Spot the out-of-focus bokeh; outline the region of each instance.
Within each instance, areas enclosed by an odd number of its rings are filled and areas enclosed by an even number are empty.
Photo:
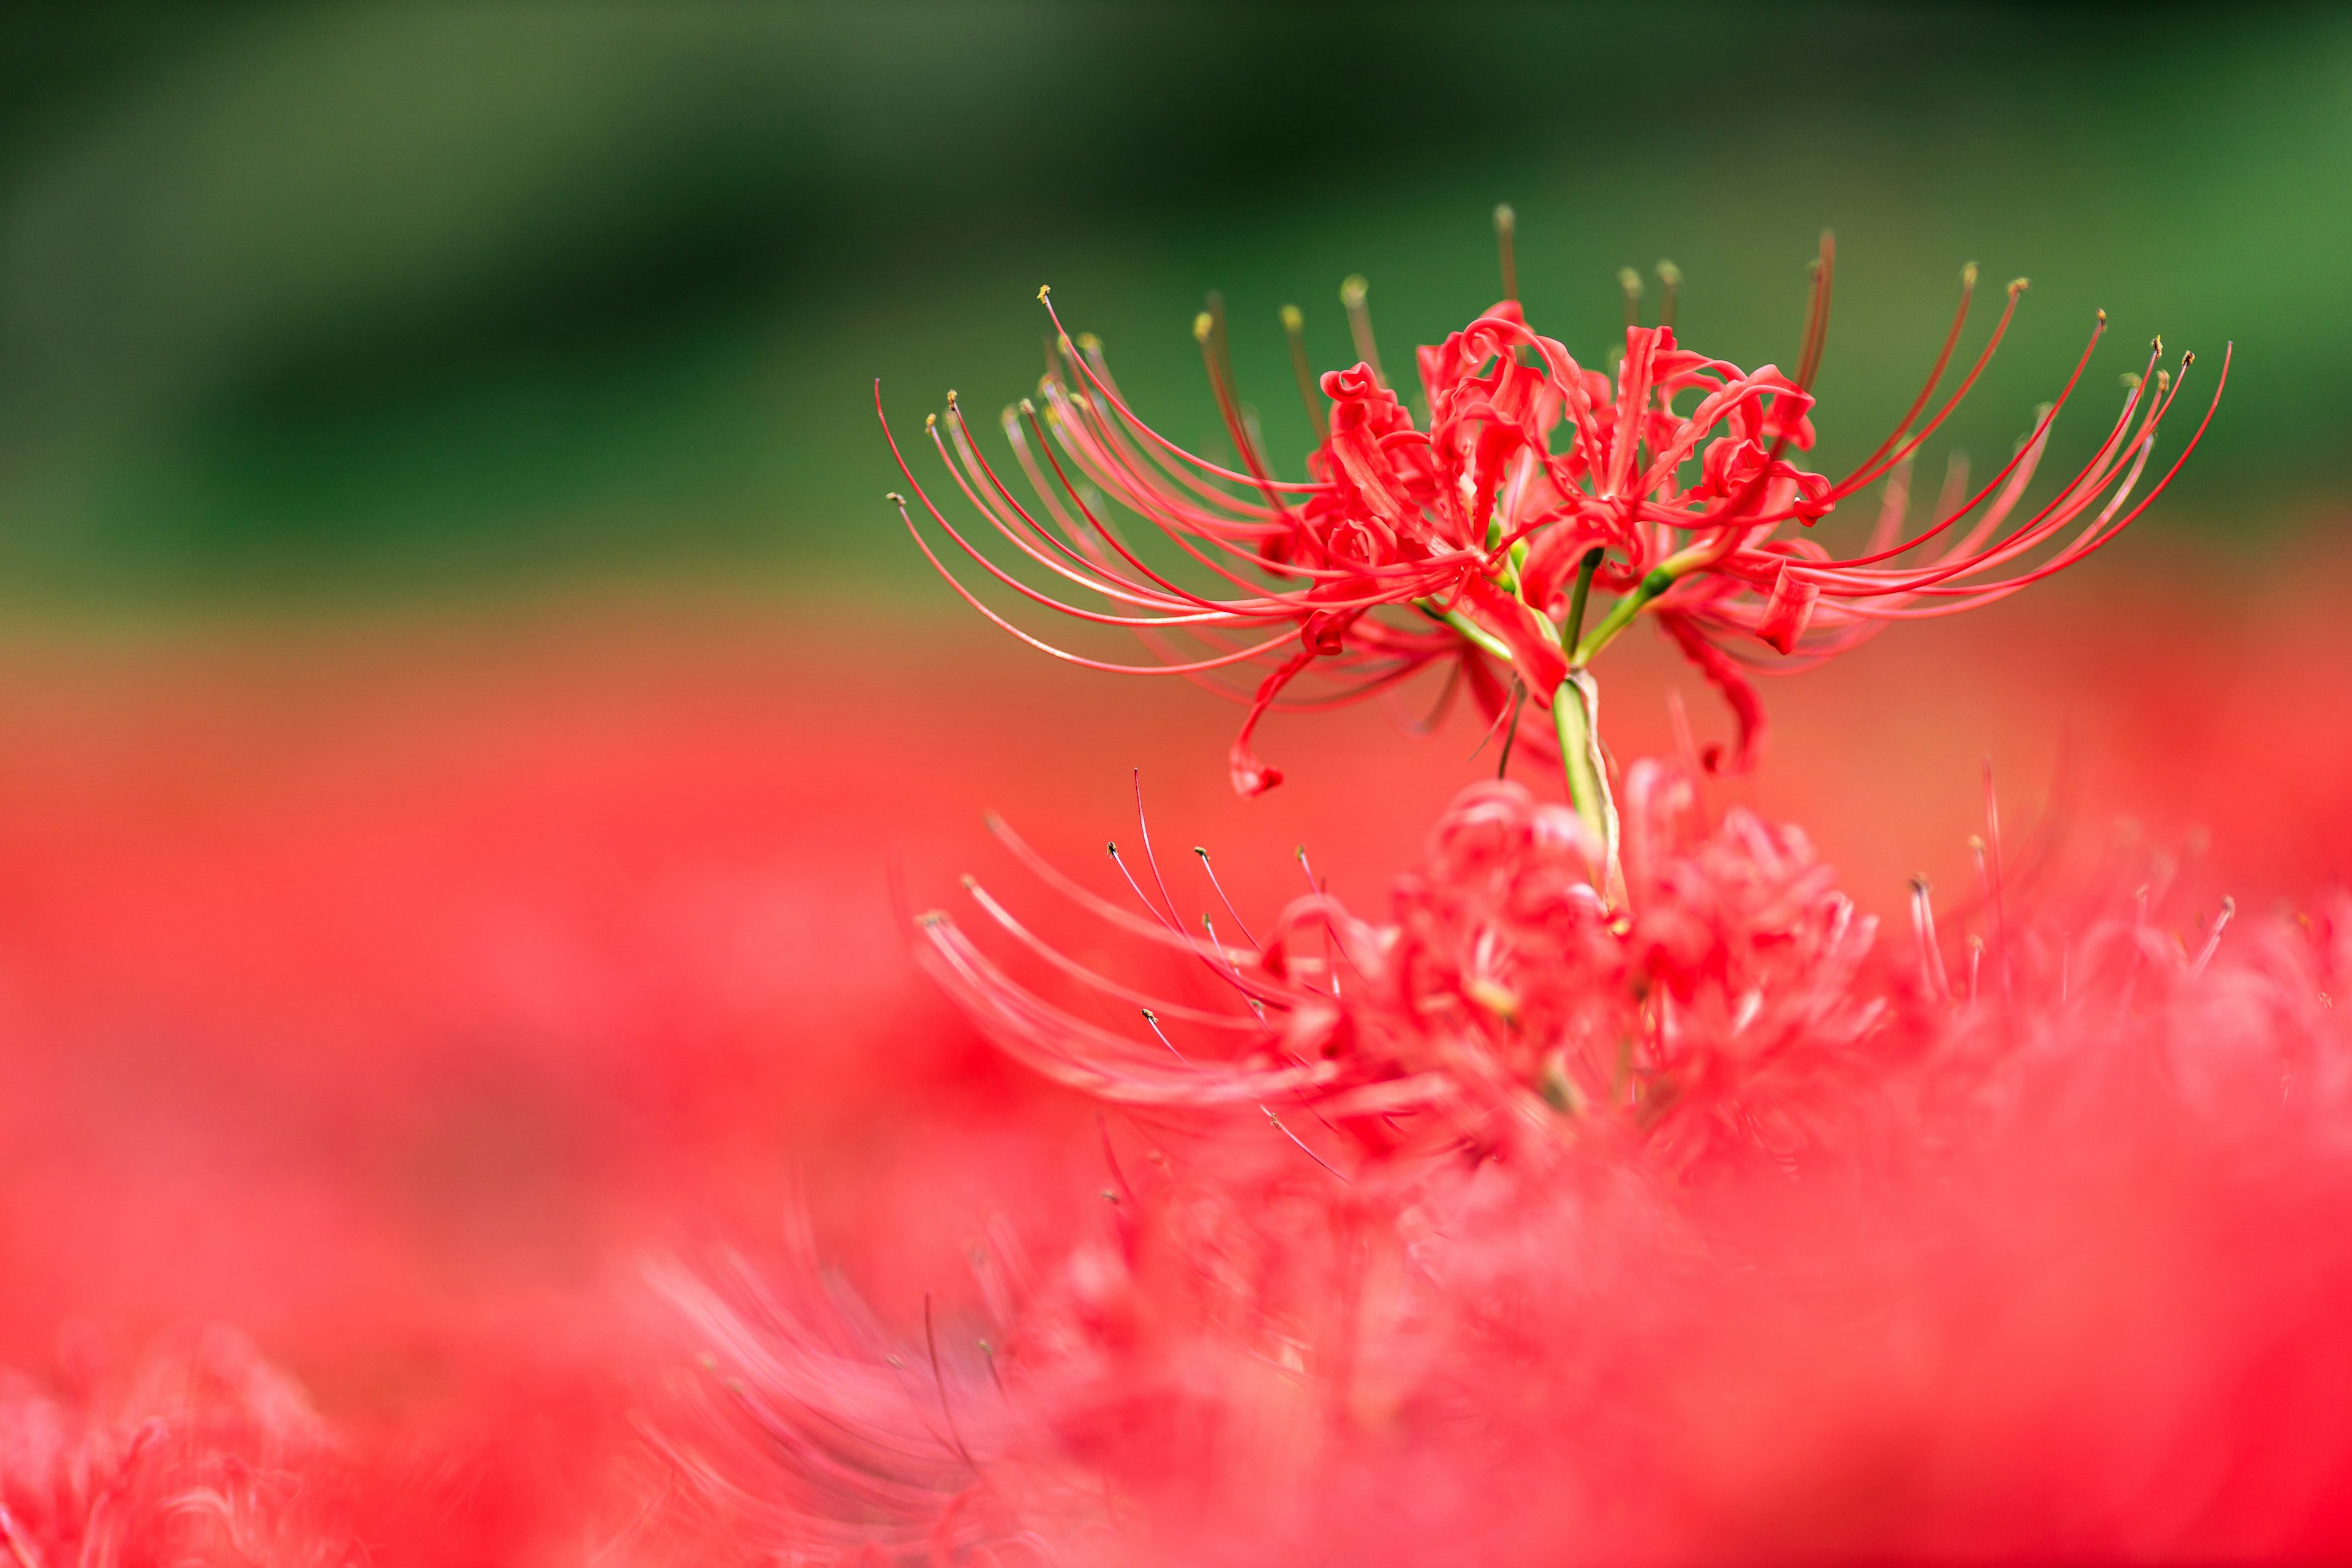
[[[2336,8],[1500,7],[747,6],[16,7],[0,25],[0,579],[11,599],[47,606],[495,593],[584,575],[754,580],[780,606],[845,577],[933,605],[877,497],[891,479],[866,395],[877,374],[902,416],[936,407],[950,384],[984,410],[1027,391],[1040,355],[1039,282],[1108,343],[1128,385],[1178,437],[1213,438],[1187,324],[1208,288],[1230,299],[1238,361],[1278,453],[1304,450],[1275,312],[1297,300],[1319,360],[1343,362],[1338,280],[1361,271],[1392,354],[1454,326],[1496,294],[1488,211],[1517,205],[1529,310],[1577,353],[1598,353],[1618,317],[1615,269],[1670,258],[1685,269],[1684,335],[1742,363],[1792,359],[1813,236],[1832,226],[1844,249],[1822,392],[1831,464],[1871,446],[1927,365],[1961,263],[2034,279],[2014,339],[1951,435],[1980,455],[2007,452],[2104,306],[2116,331],[2094,378],[2109,387],[2145,338],[2242,358],[2232,400],[2159,527],[2268,538],[2332,493],[2352,372],[2352,297],[2339,277],[2352,221],[2352,20]]]

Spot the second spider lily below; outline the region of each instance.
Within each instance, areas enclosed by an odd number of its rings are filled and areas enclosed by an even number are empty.
[[[2148,483],[2158,436],[2194,356],[2163,369],[2159,339],[2088,459],[2039,506],[2025,504],[2057,416],[2076,392],[2106,322],[2103,312],[2071,374],[2006,463],[1972,490],[1960,467],[1925,526],[1907,528],[1910,464],[1981,375],[2013,318],[2024,279],[2010,284],[1997,322],[1947,392],[1978,280],[1973,264],[1924,384],[1883,441],[1835,479],[1794,463],[1814,442],[1812,384],[1825,341],[1836,254],[1823,236],[1795,372],[1748,369],[1681,347],[1671,324],[1672,268],[1665,320],[1641,325],[1630,273],[1623,353],[1608,372],[1584,367],[1507,297],[1416,358],[1423,406],[1410,411],[1381,373],[1359,279],[1343,289],[1360,360],[1310,379],[1295,310],[1284,312],[1318,443],[1301,479],[1278,479],[1236,391],[1218,300],[1194,327],[1237,467],[1187,452],[1143,422],[1118,387],[1097,339],[1068,333],[1041,289],[1056,331],[1040,395],[1003,413],[1018,489],[985,453],[954,394],[926,430],[950,482],[935,499],[889,437],[920,510],[949,542],[937,548],[901,497],[892,497],[924,554],[979,612],[1034,647],[1089,668],[1215,681],[1226,670],[1256,672],[1229,763],[1235,789],[1254,795],[1282,779],[1252,748],[1255,725],[1309,671],[1333,679],[1319,704],[1374,693],[1437,666],[1514,740],[1527,709],[1551,712],[1525,743],[1559,760],[1577,811],[1613,853],[1616,830],[1588,663],[1639,616],[1649,615],[1730,703],[1737,742],[1708,752],[1708,766],[1736,772],[1759,756],[1765,720],[1747,671],[1805,669],[1898,620],[1953,614],[1998,600],[2095,552],[2143,513],[2198,443],[2227,383],[2228,354],[2195,431]],[[1153,657],[1141,664],[1102,659],[1049,642],[982,599],[975,581],[1077,620],[1133,630]],[[1872,484],[1884,487],[1874,529],[1859,552],[1837,556],[1805,531]],[[939,501],[958,491],[980,521],[960,524]],[[1174,548],[1142,545],[1134,519]],[[1593,595],[1612,601],[1587,625]]]

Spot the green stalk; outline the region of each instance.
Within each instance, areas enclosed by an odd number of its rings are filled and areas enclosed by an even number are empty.
[[[1597,688],[1588,671],[1573,668],[1554,693],[1552,708],[1565,777],[1573,809],[1602,849],[1605,861],[1603,894],[1613,903],[1622,902],[1623,887],[1619,860],[1619,823],[1613,798],[1609,789],[1595,729],[1598,701]]]
[[[1602,546],[1593,546],[1581,559],[1574,584],[1562,637],[1563,649],[1572,654],[1580,636],[1593,578],[1605,552]]]
[[[1679,574],[1665,564],[1650,571],[1634,591],[1619,599],[1590,636],[1575,646],[1570,656],[1572,668],[1581,668],[1633,621],[1642,609],[1673,585]]]

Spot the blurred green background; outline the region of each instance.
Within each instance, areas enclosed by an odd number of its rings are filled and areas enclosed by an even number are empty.
[[[1040,363],[1042,281],[1074,326],[1101,332],[1131,394],[1175,436],[1216,440],[1188,325],[1205,289],[1226,291],[1242,374],[1278,452],[1304,449],[1275,312],[1297,300],[1319,361],[1349,361],[1336,283],[1363,271],[1391,366],[1494,298],[1493,203],[1519,209],[1524,293],[1538,325],[1590,355],[1616,330],[1616,268],[1671,257],[1685,269],[1684,339],[1741,363],[1792,360],[1813,236],[1831,225],[1842,245],[1838,307],[1821,381],[1827,468],[1874,445],[1931,356],[1962,261],[2034,279],[2020,329],[1953,435],[1979,454],[2005,453],[2105,306],[2116,328],[2068,435],[2080,447],[2147,337],[2238,359],[2229,402],[2158,528],[2270,540],[2341,508],[2352,366],[2352,12],[2321,9],[1271,7],[345,5],[8,9],[0,45],[0,597],[43,610],[444,597],[592,579],[729,584],[790,598],[854,584],[945,605],[877,498],[896,479],[870,416],[872,376],[909,422],[954,385],[982,409],[1025,392]]]

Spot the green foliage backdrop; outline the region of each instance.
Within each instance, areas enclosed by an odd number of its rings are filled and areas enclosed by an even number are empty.
[[[1488,211],[1501,198],[1521,212],[1524,290],[1540,325],[1590,353],[1612,333],[1616,268],[1671,257],[1686,273],[1685,339],[1742,362],[1791,357],[1815,231],[1839,232],[1841,299],[1822,385],[1829,456],[1866,449],[1924,369],[1963,261],[2035,279],[2021,330],[1954,437],[1981,454],[2007,450],[2105,305],[2116,327],[2074,438],[2147,338],[2240,358],[2231,397],[2166,526],[2261,538],[2340,496],[2352,375],[2352,15],[2338,9],[1540,8],[589,5],[17,9],[0,30],[0,564],[16,603],[441,593],[614,573],[909,584],[915,574],[878,496],[893,480],[867,407],[872,376],[910,421],[955,384],[981,409],[1021,395],[1039,363],[1038,282],[1107,342],[1131,393],[1179,436],[1215,439],[1187,325],[1205,289],[1226,291],[1242,368],[1278,451],[1306,440],[1282,362],[1276,309],[1296,299],[1322,360],[1342,360],[1339,278],[1362,270],[1391,356],[1457,322],[1495,295]]]

